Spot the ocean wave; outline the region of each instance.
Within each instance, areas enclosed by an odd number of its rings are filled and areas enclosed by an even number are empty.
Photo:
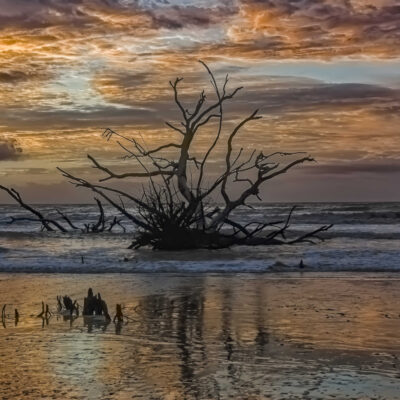
[[[299,270],[299,263],[302,259],[307,271],[400,271],[400,205],[396,203],[368,204],[318,204],[301,204],[291,222],[288,235],[294,237],[310,231],[323,224],[334,223],[333,228],[324,234],[325,242],[314,246],[306,244],[287,246],[234,247],[228,250],[209,251],[171,252],[165,253],[144,249],[137,251],[127,249],[135,232],[133,227],[127,234],[117,230],[112,233],[93,234],[48,232],[40,232],[38,224],[30,222],[12,225],[8,224],[8,215],[23,215],[24,211],[14,206],[3,206],[0,211],[0,272],[39,272],[98,273],[113,272],[124,273],[147,272],[163,272],[178,273],[182,272],[203,273],[219,272],[240,273],[248,272],[259,273],[294,271]],[[236,214],[237,220],[248,221],[254,219],[265,221],[278,220],[285,220],[292,205],[288,204],[259,205],[254,209],[239,209]],[[90,205],[64,206],[63,212],[67,212],[82,224],[88,221],[95,221],[97,216],[95,207]],[[48,212],[53,212],[55,206],[41,206]]]

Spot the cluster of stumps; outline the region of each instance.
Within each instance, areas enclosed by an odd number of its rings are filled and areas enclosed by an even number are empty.
[[[6,308],[7,304],[4,304],[2,308],[1,315],[1,322],[4,328],[6,328],[6,318],[7,320]],[[15,309],[14,312],[14,316],[15,326],[17,326],[19,321],[19,313],[17,309]]]
[[[83,316],[101,316],[108,322],[114,322],[121,323],[124,321],[124,317],[121,304],[116,304],[116,312],[114,318],[112,319],[109,313],[107,303],[102,298],[100,294],[94,295],[93,290],[89,287],[87,297],[84,298],[84,303],[82,313]],[[78,317],[80,314],[80,306],[76,300],[73,301],[69,296],[65,295],[66,296],[57,296],[57,312],[60,314]],[[50,309],[49,305],[42,302],[42,308],[40,313],[36,317],[42,319],[47,325],[50,318],[54,314]],[[6,313],[6,305],[3,305],[1,312],[1,321],[4,328],[6,328],[6,320],[12,318],[11,316]],[[20,314],[16,308],[14,311],[14,318],[15,326],[17,326],[20,318]]]
[[[111,321],[111,318],[108,309],[107,303],[102,298],[100,293],[97,294],[97,296],[93,294],[93,290],[89,287],[87,297],[84,298],[84,303],[82,313],[83,316],[103,316],[107,321]],[[79,309],[80,307],[76,300],[72,301],[72,299],[68,296],[57,296],[58,308],[58,312],[61,313],[66,310],[72,317],[75,312],[75,316],[79,316]],[[121,304],[116,304],[116,313],[113,319],[113,322],[123,322],[124,317],[122,312],[122,308]]]

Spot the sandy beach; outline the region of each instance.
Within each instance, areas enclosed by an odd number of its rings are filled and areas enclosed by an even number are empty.
[[[0,274],[0,305],[7,304],[5,326],[0,327],[0,399],[30,398],[97,399],[394,399],[400,399],[400,337],[400,276],[395,274],[347,273],[272,273],[268,274],[102,274]],[[37,317],[43,300],[56,312],[56,295],[67,294],[82,303],[89,286],[103,295],[114,315],[115,303],[122,303],[127,318],[122,325],[108,324],[101,319],[80,317],[75,319],[55,314],[47,322]],[[21,317],[16,327],[13,318],[16,307]]]

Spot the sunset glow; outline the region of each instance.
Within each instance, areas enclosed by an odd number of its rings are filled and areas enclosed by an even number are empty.
[[[101,131],[107,127],[132,135],[140,133],[148,144],[161,143],[174,135],[163,122],[179,120],[168,81],[178,76],[185,77],[182,85],[184,100],[188,104],[195,99],[203,87],[210,91],[208,78],[198,60],[205,60],[221,80],[229,72],[231,86],[245,86],[226,116],[232,120],[259,108],[264,118],[248,127],[237,141],[243,145],[267,151],[308,151],[319,163],[305,166],[275,184],[273,195],[266,191],[265,201],[340,200],[399,200],[400,153],[400,6],[396,0],[216,0],[172,0],[168,1],[132,0],[0,0],[0,180],[3,185],[15,185],[33,202],[89,201],[92,196],[74,192],[56,170],[57,166],[96,177],[86,158],[88,151],[111,166],[121,163],[118,147],[101,139]],[[206,143],[212,132],[204,131],[202,140]],[[0,198],[4,203],[10,200],[3,193]]]

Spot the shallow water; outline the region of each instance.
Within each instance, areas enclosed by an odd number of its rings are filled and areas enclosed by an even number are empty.
[[[127,249],[132,240],[134,228],[126,222],[127,234],[117,230],[111,234],[90,234],[70,233],[66,234],[39,232],[38,223],[25,222],[9,225],[9,215],[24,216],[26,212],[15,206],[0,206],[0,271],[51,272],[202,272],[263,272],[296,269],[302,258],[308,270],[325,271],[343,270],[378,271],[400,270],[400,203],[310,203],[298,205],[292,219],[290,230],[293,235],[310,231],[323,224],[335,224],[333,228],[323,236],[329,240],[316,246],[308,245],[256,247],[252,248],[237,247],[227,250],[213,251],[169,252],[155,252],[149,249],[134,251]],[[261,204],[252,209],[237,209],[236,218],[240,221],[272,221],[285,220],[292,204]],[[58,207],[78,224],[96,221],[97,211],[94,206],[84,205]],[[38,206],[44,213],[54,217],[55,206]],[[106,206],[107,215],[112,216],[112,210]]]
[[[204,274],[77,274],[0,274],[0,305],[7,303],[5,327],[0,327],[0,398],[115,399],[315,399],[400,399],[400,375],[400,277],[395,274],[338,273],[244,274]],[[68,294],[81,303],[89,285],[100,292],[112,311],[117,302],[123,304],[126,320],[122,325],[107,324],[102,320],[82,317],[72,320],[66,317],[54,315],[47,321],[34,317],[39,313],[42,299],[55,311],[56,294]],[[20,320],[16,327],[13,318],[13,308],[19,308]]]

